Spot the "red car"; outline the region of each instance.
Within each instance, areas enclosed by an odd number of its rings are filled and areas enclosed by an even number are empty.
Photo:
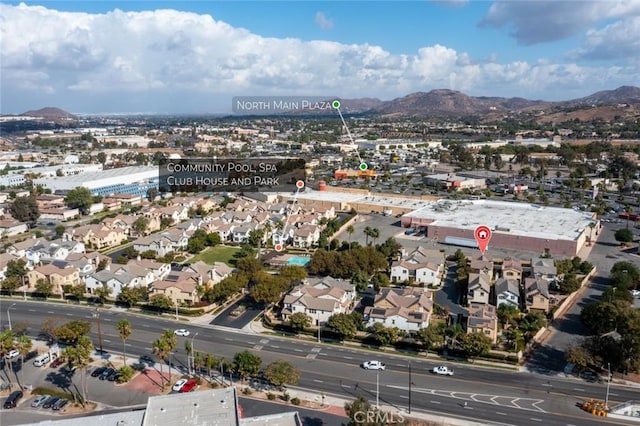
[[[50,367],[52,368],[56,368],[64,364],[64,360],[59,358],[50,363]]]
[[[197,380],[195,379],[189,379],[182,387],[179,392],[183,393],[190,392],[194,391],[196,389],[197,385]]]

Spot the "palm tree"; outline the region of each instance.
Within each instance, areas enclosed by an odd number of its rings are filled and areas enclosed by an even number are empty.
[[[14,333],[10,330],[6,330],[0,333],[0,353],[6,353],[11,350],[14,344]],[[6,374],[6,369],[8,362],[3,362],[2,367],[5,373],[5,375],[9,380],[11,384],[11,378],[9,374]]]
[[[368,245],[369,243],[369,237],[373,236],[372,235],[372,228],[368,226],[366,227],[365,227],[364,231],[363,231],[365,235],[366,239],[365,245]]]
[[[165,361],[171,352],[168,347],[166,340],[161,337],[161,338],[155,340],[152,345],[152,352],[159,357],[161,361],[160,365],[161,385],[163,391],[165,388],[165,380],[163,372],[163,365]]]
[[[20,335],[15,342],[15,348],[19,351],[21,358],[21,370],[22,380],[24,383],[24,360],[25,356],[29,354],[33,346],[33,343],[29,337],[25,335]]]
[[[380,232],[378,228],[372,228],[371,231],[371,236],[373,240],[373,245],[375,246],[376,243],[378,238],[380,237]]]
[[[126,341],[132,333],[132,327],[130,323],[127,319],[122,319],[116,324],[116,328],[119,333],[119,335],[123,342],[123,363],[126,367]]]
[[[589,238],[592,243],[593,241],[593,231],[596,225],[594,222],[588,223],[591,230],[590,234],[590,238]]]
[[[62,357],[66,360],[70,366],[77,367],[82,373],[82,382],[81,386],[82,392],[82,401],[83,407],[87,400],[87,380],[86,382],[87,368],[91,359],[91,354],[94,350],[94,346],[90,338],[86,335],[82,335],[78,339],[75,345],[66,348]]]
[[[352,235],[355,231],[354,227],[351,225],[349,225],[346,229],[347,234],[348,232],[349,238],[349,249],[351,249],[351,243]]]

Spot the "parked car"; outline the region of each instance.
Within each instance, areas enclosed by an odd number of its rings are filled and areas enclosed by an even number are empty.
[[[440,375],[444,375],[453,376],[454,374],[453,370],[451,370],[447,367],[445,366],[437,366],[432,369],[432,373]]]
[[[45,409],[49,409],[61,398],[53,396],[52,397],[48,399],[44,402],[42,406]]]
[[[185,379],[180,379],[173,385],[172,390],[178,392],[180,392],[182,388],[187,382],[189,380]]]
[[[9,351],[5,357],[7,359],[12,359],[17,357],[21,354],[20,353],[17,349],[13,349]]]
[[[181,393],[191,392],[195,390],[197,386],[197,380],[195,379],[189,379],[182,387],[180,390]]]
[[[91,372],[91,377],[97,377],[101,376],[103,372],[108,368],[106,367],[98,367]]]
[[[107,380],[111,382],[116,381],[119,376],[120,373],[116,370],[115,372],[108,376]]]
[[[64,360],[59,358],[54,361],[50,363],[50,367],[53,368],[57,368],[62,365],[64,364]]]
[[[31,403],[31,407],[36,408],[40,407],[45,401],[51,397],[50,395],[40,395]]]
[[[184,329],[178,329],[174,331],[174,334],[178,336],[186,337],[190,335],[190,333],[188,330]]]
[[[52,407],[53,410],[57,411],[61,410],[68,404],[69,400],[65,399],[59,399]]]
[[[99,376],[99,380],[107,380],[109,377],[110,376],[116,372],[117,371],[113,368],[107,368],[107,369],[103,371],[103,373]]]
[[[5,401],[4,405],[4,409],[8,409],[15,408],[17,405],[19,401],[23,396],[23,392],[21,391],[14,391],[9,395]]]
[[[385,370],[386,366],[386,364],[379,361],[367,361],[362,364],[362,368],[369,370]]]

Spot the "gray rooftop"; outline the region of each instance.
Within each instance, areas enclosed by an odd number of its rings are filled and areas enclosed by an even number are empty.
[[[206,390],[193,392],[155,396],[149,399],[142,426],[156,426],[179,425],[202,426],[231,426],[240,424],[237,412],[237,401],[234,387],[224,389]]]

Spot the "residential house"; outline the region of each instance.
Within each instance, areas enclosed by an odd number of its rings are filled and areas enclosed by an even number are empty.
[[[495,306],[484,303],[473,303],[468,307],[469,314],[467,321],[467,333],[481,333],[489,337],[494,345],[497,341],[498,333],[498,318]]]
[[[26,240],[14,243],[7,247],[6,252],[13,255],[18,258],[26,258],[26,251],[32,247],[41,243],[48,241],[44,238],[36,238],[34,237]]]
[[[107,217],[102,220],[103,225],[110,229],[118,229],[122,231],[125,235],[132,235],[136,234],[135,228],[134,224],[140,216],[136,216],[120,214],[112,218]]]
[[[134,242],[134,250],[135,250],[141,253],[148,251],[154,251],[158,257],[164,256],[170,252],[178,252],[186,249],[188,241],[188,236],[179,230],[173,229],[157,234],[153,234],[145,237],[139,238]]]
[[[184,305],[192,305],[199,302],[198,288],[197,281],[193,274],[172,271],[164,280],[154,282],[151,286],[151,291],[150,296],[158,294],[162,294],[166,296],[171,300],[172,304],[177,306]]]
[[[27,224],[13,219],[5,219],[0,221],[0,237],[10,236],[14,236],[28,231],[28,227]]]
[[[489,300],[491,288],[491,278],[489,274],[483,270],[479,273],[469,273],[468,284],[468,295],[467,297],[468,303],[489,303]]]
[[[92,224],[74,228],[69,228],[66,232],[67,236],[72,238],[75,241],[83,242],[86,246],[96,250],[99,250],[117,246],[127,241],[127,235],[124,229],[119,227],[109,228],[108,226],[100,224]]]
[[[420,247],[407,254],[403,249],[401,252],[401,259],[393,262],[390,271],[390,278],[392,282],[402,282],[411,280],[424,285],[439,285],[444,274],[444,257],[441,252]]]
[[[78,269],[72,266],[60,267],[53,263],[35,267],[34,269],[27,272],[28,286],[30,290],[34,290],[39,280],[46,280],[44,281],[52,284],[54,293],[58,294],[62,294],[64,285],[70,285],[74,286],[81,283],[80,276]]]
[[[483,255],[476,258],[470,260],[470,273],[474,273],[478,274],[482,272],[489,276],[489,282],[493,281],[493,272],[494,266],[493,261],[487,258]]]
[[[318,226],[307,224],[305,224],[295,229],[293,235],[293,246],[299,248],[311,248],[317,246],[320,238],[320,229]]]
[[[401,330],[407,332],[415,332],[422,328],[428,327],[433,309],[433,297],[432,293],[421,288],[409,287],[392,287],[388,288],[382,288],[375,298],[374,305],[366,307],[364,313],[365,321],[369,327],[376,323],[380,323],[387,327],[396,327]]]
[[[54,207],[60,207],[64,206],[64,196],[59,195],[47,194],[43,194],[36,197],[36,202],[39,208],[40,209],[44,209]]]
[[[554,262],[553,258],[535,258],[531,260],[532,276],[542,278],[549,282],[550,284],[555,282],[557,274],[557,269]]]
[[[128,272],[123,268],[119,269],[114,271],[107,269],[97,272],[91,274],[85,278],[85,283],[88,294],[96,294],[96,290],[100,288],[107,288],[110,290],[109,297],[116,298],[125,287],[138,287],[142,285],[140,278]]]
[[[91,264],[96,271],[99,267],[102,262],[104,267],[111,263],[111,258],[100,253],[96,251],[89,251],[91,252],[77,253],[70,253],[65,260],[68,262],[84,261]]]
[[[526,308],[531,311],[539,311],[544,313],[548,313],[550,308],[549,281],[544,278],[536,276],[536,277],[525,278],[525,300]]]
[[[231,236],[233,242],[240,244],[246,243],[250,236],[250,232],[256,230],[256,225],[251,223],[242,223],[232,229]]]
[[[168,207],[163,207],[158,210],[161,219],[170,219],[172,224],[176,224],[189,218],[189,208],[182,206],[166,206]]]
[[[119,210],[122,206],[122,205],[121,201],[110,197],[103,197],[101,201],[104,206],[104,210],[110,211]]]
[[[120,201],[123,206],[134,206],[142,204],[142,197],[138,195],[117,193],[112,195],[109,197],[115,200]]]
[[[84,243],[59,239],[49,241],[43,240],[27,249],[25,252],[25,257],[30,265],[36,265],[44,262],[56,260],[65,260],[70,253],[83,253],[85,249]]]
[[[39,221],[52,221],[54,222],[65,221],[81,215],[79,209],[53,208],[48,208],[40,210]]]
[[[495,291],[496,299],[495,306],[499,307],[504,304],[520,309],[520,292],[519,281],[513,279],[499,278],[495,284]]]
[[[183,267],[182,272],[191,273],[198,277],[198,282],[200,285],[211,286],[216,284],[231,274],[234,269],[222,262],[215,262],[212,266],[202,261],[198,261],[189,265],[190,266]]]
[[[502,277],[509,280],[515,280],[519,283],[522,282],[523,269],[522,264],[520,261],[510,258],[505,258],[502,265]]]
[[[310,317],[316,326],[325,324],[328,319],[334,314],[351,312],[353,305],[355,294],[355,286],[349,282],[336,280],[330,277],[326,277],[326,279],[301,284],[292,289],[284,298],[284,306],[282,312],[282,316],[285,321],[292,315],[296,313],[304,313]]]

